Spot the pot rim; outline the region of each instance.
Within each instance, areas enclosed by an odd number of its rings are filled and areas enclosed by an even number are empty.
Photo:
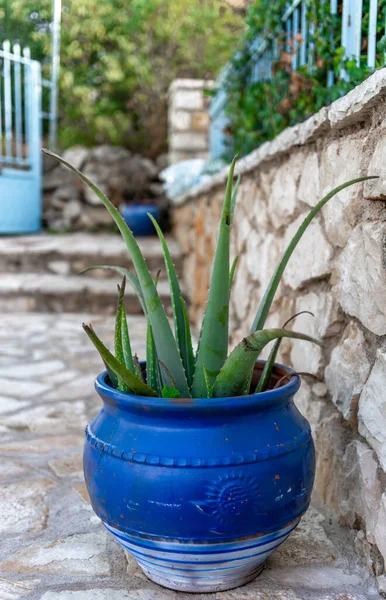
[[[161,410],[163,409],[167,411],[171,409],[184,410],[188,412],[194,412],[198,410],[228,409],[253,408],[263,407],[267,404],[278,404],[293,397],[299,389],[301,384],[300,376],[292,369],[284,365],[275,362],[275,368],[292,375],[290,381],[286,384],[278,388],[250,395],[219,398],[165,398],[140,396],[120,391],[110,386],[106,381],[108,374],[105,370],[97,376],[94,383],[96,391],[101,397],[111,401],[125,408],[135,408]],[[258,360],[255,366],[262,365],[267,361]]]

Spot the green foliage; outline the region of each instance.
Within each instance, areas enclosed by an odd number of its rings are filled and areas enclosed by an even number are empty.
[[[78,143],[88,145],[107,142],[145,150],[153,155],[165,150],[167,135],[167,92],[171,81],[177,77],[213,78],[231,56],[237,38],[244,25],[242,20],[226,3],[214,0],[109,0],[63,0],[61,48],[60,95],[60,141],[63,148]],[[31,45],[33,57],[39,59],[50,54],[50,39],[48,25],[51,14],[51,0],[0,0],[0,10],[4,15],[0,29],[0,36]]]
[[[191,369],[191,359],[193,352],[185,303],[182,299],[179,283],[165,239],[157,224],[156,228],[162,244],[169,281],[175,324],[174,336],[157,290],[158,273],[154,282],[135,238],[118,211],[105,195],[85,176],[69,163],[51,152],[43,151],[57,159],[75,173],[96,193],[114,220],[125,242],[136,272],[135,277],[119,267],[117,271],[124,274],[122,286],[118,287],[119,295],[115,333],[115,356],[104,346],[90,326],[83,326],[108,369],[112,385],[123,391],[148,396],[159,396],[173,398],[227,397],[248,394],[256,360],[267,343],[286,337],[305,340],[316,343],[320,342],[306,335],[283,329],[262,330],[285,268],[292,254],[311,221],[326,203],[337,193],[350,185],[372,178],[368,177],[359,178],[341,185],[328,194],[313,208],[300,226],[285,252],[273,276],[259,307],[249,336],[241,341],[228,356],[228,324],[230,289],[236,262],[230,267],[230,233],[237,189],[232,190],[235,158],[232,163],[229,172],[207,304],[198,348],[195,359],[194,376]],[[147,365],[146,382],[136,356],[132,357],[124,307],[124,296],[126,276],[135,288],[142,303],[148,321],[147,338]],[[270,371],[264,373],[265,380],[264,385],[270,381]],[[275,355],[272,355],[267,368],[271,370]],[[262,384],[258,391],[265,391]]]
[[[312,62],[293,71],[291,64],[294,52],[303,42],[299,35],[287,45],[281,18],[288,3],[284,0],[257,0],[249,7],[247,19],[247,30],[238,50],[231,61],[224,84],[227,97],[226,109],[229,125],[229,158],[236,152],[244,156],[266,141],[271,140],[287,127],[303,121],[323,107],[335,100],[363,81],[371,72],[367,65],[367,47],[369,0],[363,0],[363,14],[367,15],[362,21],[362,54],[359,68],[353,60],[345,60],[341,40],[341,18],[330,14],[330,3],[319,0],[310,0],[308,6],[307,23],[314,28],[315,34],[307,40],[313,44]],[[267,39],[269,52],[275,44],[278,48],[278,58],[272,62],[272,79],[253,82],[253,42],[257,39]],[[384,49],[386,45],[384,31],[386,6],[378,5],[378,19],[376,67],[384,66]],[[329,73],[334,75],[334,84],[327,87]],[[344,69],[347,77],[341,77]]]

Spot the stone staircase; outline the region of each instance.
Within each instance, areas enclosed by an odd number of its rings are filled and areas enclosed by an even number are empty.
[[[100,234],[73,233],[69,234],[43,234],[30,236],[0,237],[0,309],[1,313],[14,312],[84,312],[88,314],[114,314],[117,298],[116,283],[120,282],[120,276],[111,271],[97,270],[81,275],[81,271],[88,266],[106,264],[121,266],[133,271],[133,267],[126,248],[119,235],[106,233]],[[161,268],[158,290],[166,307],[170,308],[169,290],[160,243],[157,237],[139,238],[139,243],[150,270],[155,274]],[[138,301],[130,286],[126,288],[126,308],[129,313],[136,314],[142,312]],[[181,274],[182,264],[182,255],[179,245],[172,237],[167,240],[178,273]]]

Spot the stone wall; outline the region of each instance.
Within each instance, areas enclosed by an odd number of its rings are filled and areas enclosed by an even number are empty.
[[[62,156],[92,180],[110,199],[117,208],[126,202],[157,203],[160,207],[164,205],[163,187],[158,178],[159,172],[166,166],[165,155],[161,155],[154,161],[132,152],[123,147],[107,145],[103,145],[93,148],[75,146],[63,152]],[[46,227],[56,231],[81,230],[93,230],[111,226],[111,218],[96,195],[68,169],[50,157],[44,156],[43,190],[44,194],[43,209],[43,219]]]
[[[312,311],[316,316],[302,315],[296,319],[293,327],[323,340],[323,349],[300,341],[282,343],[280,360],[298,370],[315,374],[321,380],[304,379],[296,403],[311,423],[317,448],[317,475],[314,500],[325,512],[356,531],[356,549],[376,575],[383,573],[386,557],[386,205],[386,69],[381,69],[354,90],[304,123],[289,129],[239,162],[237,169],[242,175],[234,221],[232,253],[240,256],[231,299],[231,345],[248,332],[260,300],[282,251],[309,210],[322,195],[344,181],[367,174],[378,174],[380,179],[353,186],[339,193],[312,223],[291,259],[277,294],[267,326],[281,326],[290,315],[303,310]],[[209,270],[214,250],[227,171],[225,170],[190,192],[175,213],[175,232],[185,251],[185,281],[191,301],[193,321],[198,324],[202,316],[209,280]]]
[[[192,158],[207,158],[209,147],[209,118],[208,109],[211,98],[205,94],[205,90],[213,88],[213,81],[209,81],[190,79],[177,79],[170,85],[169,97],[169,165]]]

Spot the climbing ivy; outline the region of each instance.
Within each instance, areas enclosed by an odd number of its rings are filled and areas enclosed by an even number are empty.
[[[285,0],[257,0],[249,9],[247,16],[247,30],[238,50],[229,64],[224,83],[227,98],[226,109],[228,120],[228,158],[236,153],[245,155],[266,141],[270,140],[287,127],[303,121],[320,109],[346,93],[366,78],[371,72],[367,65],[367,43],[369,0],[363,1],[362,42],[360,64],[344,57],[344,51],[341,45],[341,3],[338,3],[338,16],[330,15],[330,3],[319,0],[310,0],[307,11],[308,30],[316,32],[306,40],[313,49],[310,56],[307,44],[308,64],[294,70],[291,65],[294,52],[304,42],[299,35],[287,41],[281,19],[287,4]],[[272,62],[271,77],[258,82],[253,80],[253,70],[256,66],[253,54],[256,40],[266,40],[268,49],[277,48],[276,57]],[[378,20],[376,67],[383,66],[386,44],[384,29],[386,6],[379,8]],[[333,82],[327,85],[328,76]]]

